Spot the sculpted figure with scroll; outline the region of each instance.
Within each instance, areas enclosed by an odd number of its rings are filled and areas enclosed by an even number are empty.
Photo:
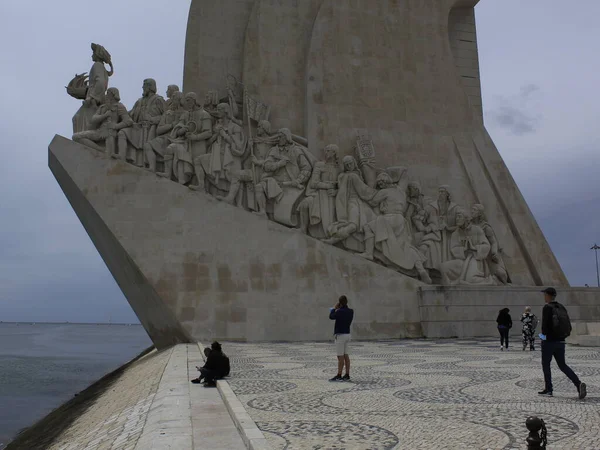
[[[300,220],[300,227],[303,232],[319,239],[328,237],[327,231],[331,225],[336,221],[335,206],[335,200],[337,193],[337,181],[339,174],[339,161],[338,159],[339,149],[337,145],[331,144],[324,148],[325,156],[325,161],[320,161],[316,163],[306,189],[306,198],[299,204],[298,209]]]

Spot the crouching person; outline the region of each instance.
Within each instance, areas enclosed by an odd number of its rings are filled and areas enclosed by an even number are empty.
[[[230,362],[228,357],[223,353],[221,344],[215,341],[212,344],[210,349],[205,349],[204,352],[207,358],[203,367],[198,368],[200,372],[200,376],[198,378],[191,380],[192,383],[199,384],[204,380],[204,387],[216,387],[216,380],[221,379],[229,375],[230,371]]]

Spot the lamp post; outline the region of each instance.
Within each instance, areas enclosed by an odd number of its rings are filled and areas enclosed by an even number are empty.
[[[595,252],[596,264],[597,278],[597,282],[599,288],[600,286],[600,275],[598,259],[598,255],[597,251],[600,249],[600,245],[599,247],[596,243],[590,249],[594,250]]]

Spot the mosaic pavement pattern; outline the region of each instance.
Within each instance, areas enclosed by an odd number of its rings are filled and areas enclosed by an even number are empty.
[[[526,449],[526,417],[536,414],[547,422],[550,449],[600,449],[600,349],[567,347],[567,361],[588,386],[588,398],[579,401],[575,388],[553,362],[554,398],[540,398],[536,392],[544,387],[539,352],[523,352],[518,347],[502,353],[496,340],[479,340],[412,340],[351,343],[351,382],[328,382],[337,370],[334,343],[225,344],[224,349],[232,361],[231,387],[274,449],[411,449]]]

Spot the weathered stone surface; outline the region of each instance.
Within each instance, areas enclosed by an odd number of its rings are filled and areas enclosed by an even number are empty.
[[[541,311],[544,304],[544,299],[539,287],[511,287],[421,286],[419,290],[419,306],[424,336],[429,338],[490,336],[494,332],[496,325],[495,321],[500,309],[508,306],[515,325],[510,333],[516,336],[521,334],[521,327],[518,321],[526,306],[530,306],[541,321]],[[585,331],[600,326],[600,288],[559,288],[557,300],[565,305],[573,322],[588,322]],[[574,338],[577,334],[578,327],[574,326]],[[541,325],[537,325],[539,333]]]
[[[326,313],[342,293],[348,296],[357,312],[354,328],[355,338],[373,339],[421,336],[417,289],[422,283],[355,255],[322,243],[296,230],[287,228],[160,177],[57,135],[49,146],[49,165],[102,257],[155,344],[160,347],[176,342],[199,339],[262,340],[321,340],[330,338],[333,329]]]
[[[431,195],[441,183],[452,186],[452,200],[469,208],[476,203],[484,204],[488,222],[495,231],[502,248],[502,258],[513,284],[567,286],[568,282],[526,203],[483,125],[474,8],[478,0],[414,1],[399,2],[391,1],[309,0],[288,3],[268,0],[230,2],[231,12],[216,7],[206,0],[192,0],[186,45],[185,90],[219,89],[225,95],[227,72],[241,80],[247,92],[270,106],[270,119],[274,128],[286,127],[307,137],[309,151],[319,159],[326,144],[339,145],[340,156],[353,155],[358,132],[370,135],[375,149],[377,167],[408,166],[411,180],[419,182],[425,195]],[[219,44],[203,40],[193,25],[206,22],[208,29],[222,23],[225,16],[231,18],[230,32]],[[197,55],[206,53],[228,55],[234,61],[226,63],[223,55],[209,76],[205,67],[198,67]],[[240,30],[245,27],[245,35],[241,37]]]

